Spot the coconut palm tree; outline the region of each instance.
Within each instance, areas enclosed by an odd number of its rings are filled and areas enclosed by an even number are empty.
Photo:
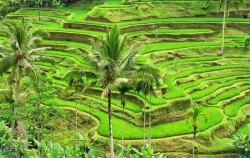
[[[88,72],[86,68],[82,67],[81,68],[77,67],[75,68],[74,68],[68,72],[66,74],[64,77],[68,84],[68,88],[74,89],[75,93],[75,104],[76,102],[75,109],[76,107],[75,116],[75,128],[76,126],[75,133],[75,144],[77,147],[77,143],[78,133],[77,135],[78,129],[78,105],[79,95],[83,93],[87,88],[88,87],[95,81],[93,80],[89,80],[95,78],[95,73],[89,71]]]
[[[141,92],[144,94],[144,102],[143,117],[143,129],[144,137],[143,135],[144,145],[146,145],[146,114],[147,100],[147,96],[150,91],[150,87],[151,85],[149,81],[148,80],[144,80],[148,78],[144,78],[144,79],[139,81],[136,86],[136,89],[138,93]]]
[[[246,1],[242,0],[220,0],[218,1],[219,5],[219,9],[220,11],[223,7],[223,16],[222,31],[222,40],[221,49],[219,54],[220,56],[224,55],[224,50],[225,36],[225,32],[226,20],[226,16],[229,15],[230,8],[231,2],[234,7],[235,13],[236,11],[236,14],[239,9],[239,5],[244,3]]]
[[[160,74],[160,70],[156,68],[152,65],[148,64],[144,64],[136,71],[138,75],[137,74],[138,78],[139,76],[137,85],[136,89],[138,93],[139,92],[141,91],[144,95],[144,111],[143,115],[144,123],[144,143],[146,143],[145,137],[146,133],[146,127],[145,129],[146,123],[146,113],[147,95],[149,94],[150,99],[149,102],[149,116],[148,131],[149,129],[148,136],[148,142],[150,145],[151,141],[151,107],[152,109],[151,102],[151,97],[153,93],[154,95],[154,86],[155,86],[159,87],[160,83],[159,84]]]
[[[123,116],[122,117],[124,123],[125,116],[124,109],[125,111],[126,101],[126,93],[133,88],[129,85],[125,83],[120,83],[122,84],[118,85],[117,89],[119,93],[121,98],[122,114]],[[122,130],[121,128],[122,136],[122,153],[121,153],[123,157],[124,142],[124,132],[123,123],[121,126]]]
[[[135,64],[135,58],[137,54],[139,48],[139,44],[135,44],[131,46],[128,50],[125,50],[126,35],[121,35],[118,27],[114,26],[111,31],[107,33],[106,38],[102,39],[102,41],[98,44],[97,42],[93,47],[92,52],[88,56],[88,62],[92,64],[92,68],[98,70],[95,72],[98,72],[100,77],[99,77],[103,90],[101,96],[102,98],[106,96],[108,97],[108,105],[109,125],[110,147],[111,158],[114,158],[113,130],[112,127],[112,111],[111,107],[112,95],[112,90],[118,85],[122,83],[126,83],[131,80],[126,77],[130,71],[132,71]]]
[[[16,117],[16,109],[19,105],[20,95],[20,84],[21,78],[25,75],[32,74],[36,79],[36,71],[40,69],[34,65],[34,61],[46,61],[53,62],[53,60],[49,58],[42,56],[41,53],[49,47],[37,47],[37,45],[42,39],[46,34],[45,32],[37,31],[31,31],[32,27],[32,24],[24,22],[23,18],[21,23],[1,23],[0,32],[2,34],[9,39],[9,46],[0,45],[1,54],[2,58],[0,58],[0,74],[7,73],[10,69],[11,71],[9,79],[11,87],[13,86],[14,90],[13,94],[15,102],[13,106],[13,116]],[[16,121],[12,121],[12,126],[13,132],[16,125]],[[22,124],[19,120],[19,125],[22,126]],[[20,128],[24,129],[23,127]]]
[[[189,117],[188,122],[192,121],[193,131],[193,158],[194,156],[194,150],[195,144],[194,146],[197,130],[198,126],[198,122],[201,117],[203,117],[205,120],[206,123],[206,119],[207,119],[205,114],[203,113],[202,112],[202,107],[198,105],[194,104],[194,105],[189,114]]]

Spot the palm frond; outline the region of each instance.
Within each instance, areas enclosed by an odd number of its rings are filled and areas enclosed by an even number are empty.
[[[53,58],[39,55],[33,55],[30,57],[28,58],[33,62],[39,62],[37,61],[43,62],[47,62],[53,64],[51,65],[55,65],[55,60]]]
[[[126,69],[130,69],[134,66],[135,62],[135,58],[140,48],[140,44],[138,43],[133,45],[132,45],[126,55],[126,56],[121,62],[119,66],[119,72],[121,72]]]
[[[104,97],[108,95],[109,91],[111,88],[112,87],[111,84],[108,84],[103,90],[101,94],[101,98],[103,99]]]
[[[51,47],[41,47],[39,48],[33,48],[27,51],[28,56],[29,55],[33,55],[32,54],[36,55],[46,50],[51,49]]]

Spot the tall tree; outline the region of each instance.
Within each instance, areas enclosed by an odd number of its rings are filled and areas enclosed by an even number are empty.
[[[226,16],[229,15],[230,11],[231,2],[234,7],[235,13],[236,11],[236,14],[239,9],[240,4],[242,4],[246,1],[242,0],[220,0],[218,1],[219,5],[219,9],[220,11],[223,7],[223,16],[222,31],[222,40],[221,49],[219,54],[220,56],[224,55],[224,51],[225,35],[226,20]]]
[[[119,85],[118,86],[117,91],[118,89],[121,98],[122,114],[122,116],[123,122],[121,126],[122,138],[122,151],[121,155],[123,156],[124,152],[124,130],[123,126],[124,126],[123,124],[125,120],[125,114],[126,98],[126,93],[133,88],[128,84],[124,83]]]
[[[194,156],[195,140],[198,126],[198,122],[201,117],[203,117],[205,120],[206,122],[206,116],[203,112],[202,114],[202,107],[198,105],[194,104],[189,114],[189,118],[188,121],[192,121],[193,131],[193,158]]]
[[[24,22],[23,18],[21,23],[1,23],[0,32],[2,34],[9,39],[9,45],[7,46],[0,45],[1,55],[3,58],[0,59],[0,74],[4,73],[11,69],[10,80],[11,88],[14,84],[14,91],[13,93],[15,102],[13,106],[13,116],[16,117],[16,109],[19,105],[20,97],[20,84],[21,78],[25,75],[32,74],[36,79],[36,71],[39,68],[34,65],[34,61],[52,61],[51,59],[43,56],[40,53],[49,48],[45,47],[37,47],[46,33],[39,31],[31,31],[32,27],[32,24]],[[16,125],[16,121],[12,121],[12,129],[14,129]],[[21,122],[19,120],[19,124],[21,127],[21,129],[24,129]]]
[[[110,146],[110,150],[111,158],[115,158],[114,151],[113,135],[112,122],[112,110],[111,106],[112,96],[112,91],[114,87],[121,83],[125,83],[131,81],[125,77],[128,72],[132,70],[135,63],[135,58],[139,48],[139,44],[135,44],[130,47],[127,51],[125,49],[126,35],[121,35],[119,28],[116,26],[114,26],[111,31],[107,33],[106,38],[102,39],[100,43],[93,46],[93,51],[88,55],[88,60],[97,71],[100,75],[100,79],[103,89],[101,96],[103,97],[106,96],[108,97],[108,106],[109,124]]]
[[[92,84],[93,80],[89,80],[95,78],[96,76],[94,72],[87,71],[86,68],[82,67],[80,68],[75,68],[66,73],[66,74],[64,77],[68,84],[68,88],[70,88],[74,90],[75,92],[75,94],[74,94],[76,106],[74,107],[76,108],[75,115],[75,125],[76,129],[75,130],[75,144],[77,147],[77,140],[78,136],[77,131],[78,133],[78,105],[79,95],[83,93],[86,89],[86,88]]]
[[[144,123],[144,143],[146,143],[146,110],[147,96],[149,93],[149,108],[148,129],[148,142],[150,145],[151,141],[151,119],[152,121],[151,114],[152,107],[151,104],[151,100],[152,96],[154,93],[154,86],[159,87],[160,83],[159,81],[160,77],[160,70],[150,64],[144,64],[136,71],[138,75],[137,75],[139,83],[138,81],[136,89],[139,93],[141,91],[144,95],[144,110],[143,115]]]

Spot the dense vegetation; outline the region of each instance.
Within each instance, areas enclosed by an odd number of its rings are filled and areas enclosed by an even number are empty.
[[[67,1],[45,0],[34,1],[0,0],[0,74],[0,157],[54,157],[181,157],[189,157],[196,155],[200,157],[212,156],[225,157],[249,157],[250,145],[250,134],[249,52],[249,34],[250,30],[249,3],[238,0],[230,1],[123,1],[116,0],[98,1]]]

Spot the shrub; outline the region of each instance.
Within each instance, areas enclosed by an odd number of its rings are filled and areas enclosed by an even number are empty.
[[[246,135],[238,135],[233,137],[234,140],[233,141],[231,145],[235,148],[238,153],[244,158],[248,158],[250,155],[250,134]]]

